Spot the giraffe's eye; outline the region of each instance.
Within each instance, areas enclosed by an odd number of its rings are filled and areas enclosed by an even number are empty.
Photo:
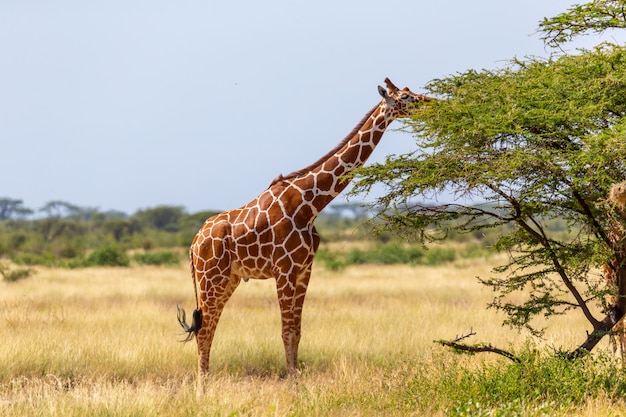
[[[405,93],[401,95],[401,99],[405,100],[409,98],[409,95]]]

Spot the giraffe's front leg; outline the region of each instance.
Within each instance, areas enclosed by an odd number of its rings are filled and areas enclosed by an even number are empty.
[[[311,272],[310,267],[294,279],[289,279],[289,277],[282,277],[277,280],[277,289],[282,321],[282,336],[286,357],[287,370],[288,374],[293,375],[297,373],[297,366],[298,350],[301,334],[301,322],[303,305]]]

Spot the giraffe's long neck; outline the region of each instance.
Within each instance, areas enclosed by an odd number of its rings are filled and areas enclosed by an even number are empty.
[[[342,191],[346,188],[349,182],[342,177],[364,164],[379,142],[387,127],[394,120],[385,113],[386,105],[384,99],[378,106],[374,108],[334,150],[324,158],[304,170],[297,171],[298,175],[291,182],[292,186],[298,189],[303,195],[305,200],[310,201],[318,213],[327,205]]]

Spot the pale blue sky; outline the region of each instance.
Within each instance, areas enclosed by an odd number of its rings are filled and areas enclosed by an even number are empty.
[[[419,93],[429,80],[469,69],[496,68],[514,56],[549,55],[535,31],[541,18],[562,12],[576,2],[561,0],[412,1],[324,0],[303,3],[289,1],[109,0],[105,1],[61,0],[10,0],[0,2],[0,197],[22,199],[27,207],[37,209],[52,200],[63,200],[80,206],[122,210],[130,214],[139,209],[165,204],[182,205],[189,211],[235,208],[253,199],[280,173],[288,173],[311,163],[336,145],[379,99],[376,88],[386,77]],[[370,161],[383,161],[386,155],[410,152],[417,144],[409,134],[388,131]],[[589,37],[584,42],[597,44],[599,37]]]

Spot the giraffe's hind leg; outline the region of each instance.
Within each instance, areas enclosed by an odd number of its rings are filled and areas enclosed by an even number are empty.
[[[198,395],[202,394],[204,382],[208,374],[209,366],[210,352],[216,328],[225,305],[240,282],[240,278],[235,276],[226,277],[222,275],[215,275],[204,279],[205,285],[201,287],[201,291],[200,295],[202,315],[202,326],[198,332],[196,337],[198,346]]]
[[[231,253],[225,244],[227,235],[226,230],[221,230],[214,228],[211,232],[211,236],[198,243],[192,245],[192,250],[195,274],[199,291],[199,306],[202,312],[202,326],[197,332],[196,336],[198,351],[198,395],[202,395],[204,382],[208,373],[210,352],[216,328],[225,304],[239,284],[240,278],[231,274]]]

